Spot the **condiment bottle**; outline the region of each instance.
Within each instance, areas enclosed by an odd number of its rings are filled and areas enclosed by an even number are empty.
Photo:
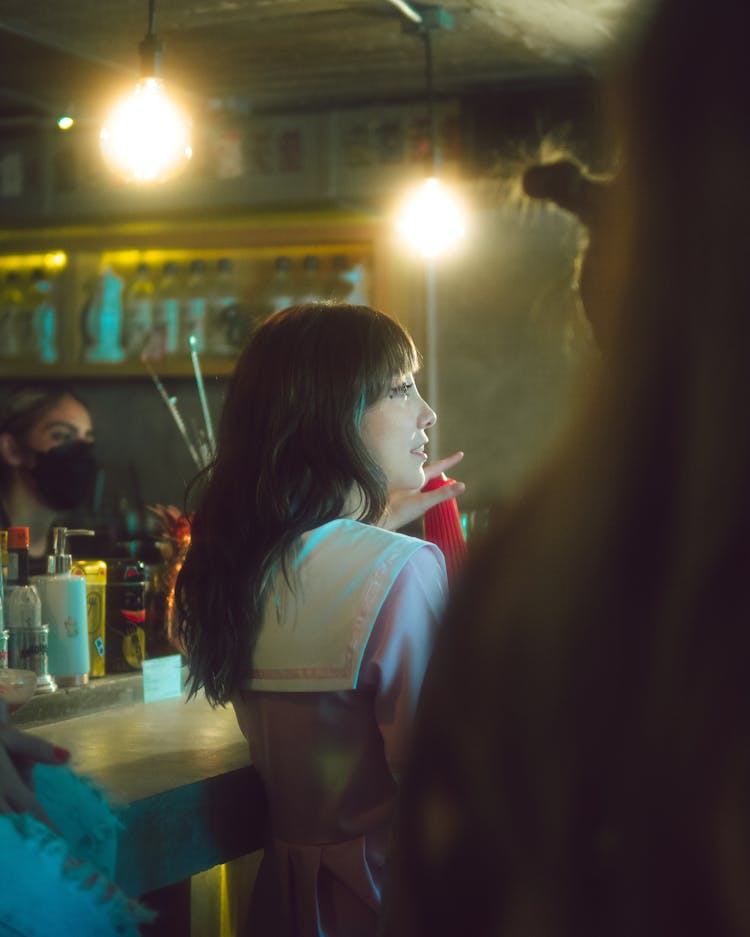
[[[94,530],[69,530],[63,527],[54,527],[53,532],[53,553],[48,556],[47,574],[33,577],[40,596],[43,616],[49,627],[48,659],[49,669],[59,686],[74,686],[87,683],[89,678],[90,662],[86,592],[86,583],[84,577],[72,575],[72,557],[67,551],[67,536],[94,536]]]

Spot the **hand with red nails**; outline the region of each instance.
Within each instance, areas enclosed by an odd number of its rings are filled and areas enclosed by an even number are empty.
[[[70,757],[69,752],[39,738],[20,731],[9,723],[6,704],[0,699],[0,814],[15,813],[28,813],[47,825],[51,825],[46,813],[34,796],[32,777],[32,770],[35,763],[58,765],[66,763]]]
[[[387,513],[380,526],[390,530],[397,530],[420,518],[430,509],[450,499],[461,495],[466,488],[463,482],[452,480],[438,488],[430,488],[429,484],[461,461],[465,455],[462,451],[458,451],[438,461],[425,463],[424,472],[426,484],[421,490],[409,491],[395,491],[390,498]]]

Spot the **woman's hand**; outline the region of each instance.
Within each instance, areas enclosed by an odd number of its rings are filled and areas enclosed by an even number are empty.
[[[451,481],[441,487],[428,491],[417,490],[411,491],[407,490],[394,492],[390,495],[388,509],[380,526],[390,530],[396,530],[420,518],[429,509],[449,499],[461,495],[465,490],[465,483],[458,481]],[[425,481],[429,482],[455,466],[463,459],[464,453],[459,451],[442,459],[426,464],[424,469]]]
[[[8,719],[6,703],[0,699],[0,814],[27,812],[45,824],[51,826],[48,816],[34,795],[31,774],[35,763],[62,765],[70,759],[70,753],[65,749],[59,748],[44,740],[22,732],[11,725]]]

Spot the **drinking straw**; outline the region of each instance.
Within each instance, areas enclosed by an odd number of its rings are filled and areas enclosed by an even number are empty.
[[[199,398],[203,414],[209,446],[212,452],[215,450],[215,440],[212,422],[206,396],[204,384],[200,367],[195,336],[190,334],[189,341],[191,358],[195,375]]]
[[[200,458],[188,435],[184,422],[176,406],[176,398],[169,396],[166,391],[162,383],[149,363],[144,360],[144,364],[150,375],[160,395],[167,406],[197,468],[201,469],[203,466]]]

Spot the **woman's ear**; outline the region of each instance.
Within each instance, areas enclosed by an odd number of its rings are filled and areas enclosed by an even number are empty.
[[[10,466],[14,468],[20,467],[24,465],[24,455],[22,447],[16,438],[11,433],[0,433],[0,457]]]

